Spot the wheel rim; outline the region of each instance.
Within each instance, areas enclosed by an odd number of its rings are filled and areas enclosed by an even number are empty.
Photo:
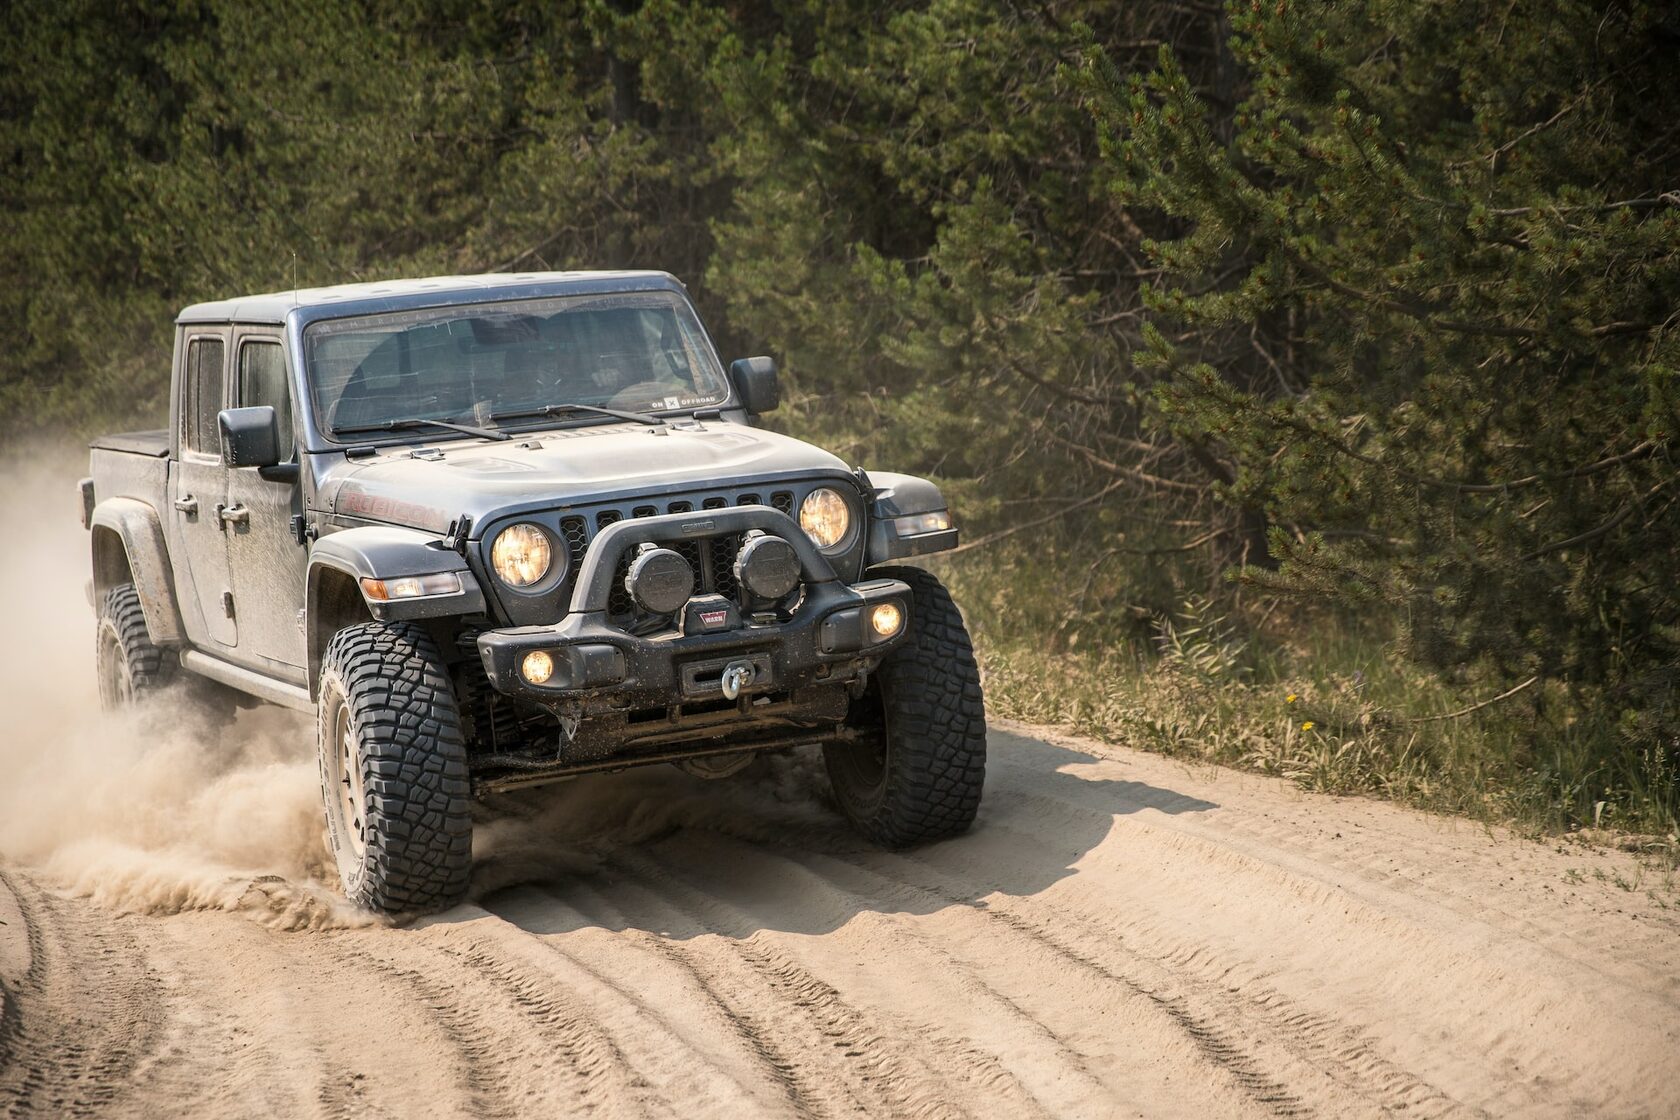
[[[867,695],[873,710],[864,715],[863,723],[878,729],[875,734],[853,744],[843,755],[844,765],[858,788],[876,794],[884,788],[887,776],[892,729],[878,676],[871,684]]]
[[[116,635],[108,625],[100,628],[96,661],[99,693],[102,705],[108,710],[123,707],[132,703],[133,697],[132,681]]]
[[[355,737],[351,726],[347,707],[340,705],[335,720],[334,738],[337,761],[335,779],[342,830],[352,852],[358,860],[364,855],[366,847],[366,813],[363,781]]]

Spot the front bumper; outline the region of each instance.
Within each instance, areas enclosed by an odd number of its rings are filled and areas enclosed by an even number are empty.
[[[491,630],[477,636],[477,649],[490,683],[498,692],[589,724],[573,734],[581,746],[718,733],[744,721],[774,719],[795,723],[839,719],[845,715],[844,685],[862,679],[911,629],[909,586],[887,578],[846,585],[791,519],[770,507],[739,507],[621,521],[602,531],[593,544],[578,575],[569,612],[558,624]],[[684,634],[677,628],[641,637],[607,623],[607,602],[620,556],[639,544],[745,532],[760,528],[788,540],[800,557],[803,597],[788,620],[755,624],[750,618],[725,631]],[[882,641],[870,627],[870,607],[892,601],[903,614],[897,633]],[[553,675],[536,685],[520,671],[527,655],[540,651],[550,655]],[[741,664],[752,667],[751,679],[734,698],[725,697],[724,671]]]

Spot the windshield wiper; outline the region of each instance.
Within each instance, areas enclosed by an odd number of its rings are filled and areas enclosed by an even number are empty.
[[[490,413],[489,419],[496,421],[549,417],[575,413],[585,413],[606,416],[655,426],[667,424],[664,418],[650,414],[579,403],[546,404],[537,408]]]
[[[503,431],[468,425],[449,420],[429,418],[404,418],[369,424],[334,427],[331,432],[335,436],[348,433],[383,431],[394,432],[429,426],[440,427],[483,438],[506,441],[512,438],[511,434]]]

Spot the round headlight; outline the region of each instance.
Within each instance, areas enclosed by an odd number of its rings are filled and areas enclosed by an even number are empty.
[[[850,509],[841,495],[833,489],[819,488],[810,493],[801,504],[799,518],[800,526],[820,549],[832,549],[847,537],[850,526]]]
[[[513,587],[522,588],[537,583],[549,572],[552,560],[552,549],[547,534],[535,524],[518,523],[504,530],[496,537],[491,550],[492,565],[500,578]]]

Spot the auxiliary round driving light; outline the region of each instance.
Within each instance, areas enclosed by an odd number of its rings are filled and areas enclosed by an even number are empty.
[[[767,600],[778,600],[789,594],[799,584],[801,565],[797,552],[789,542],[777,536],[756,532],[746,539],[733,566],[736,579],[756,597]]]
[[[693,594],[695,579],[693,568],[683,556],[674,550],[644,544],[629,568],[623,585],[639,607],[652,614],[672,614],[681,608]]]

